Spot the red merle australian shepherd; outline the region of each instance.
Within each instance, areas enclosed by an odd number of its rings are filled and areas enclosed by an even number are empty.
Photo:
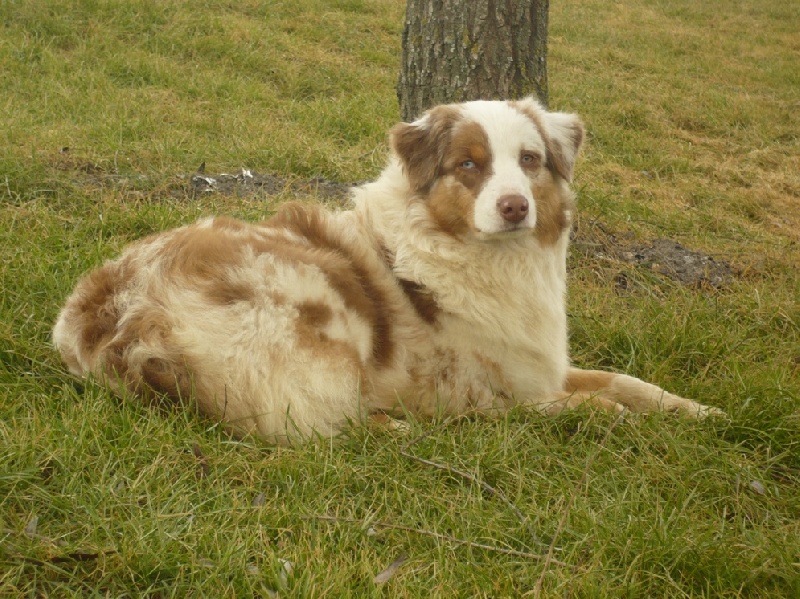
[[[99,376],[113,386],[150,400],[165,397],[191,401],[201,412],[239,434],[256,434],[272,442],[285,443],[316,434],[328,436],[367,416],[408,412],[416,415],[494,413],[522,403],[550,414],[585,403],[613,411],[679,411],[695,416],[719,412],[627,375],[573,368],[570,364],[565,303],[567,250],[574,200],[569,184],[585,131],[576,115],[545,111],[535,100],[481,101],[435,107],[414,123],[397,125],[391,132],[392,157],[378,179],[355,190],[353,210],[334,212],[316,206],[289,204],[264,223],[251,224],[227,218],[213,218],[143,239],[81,280],[61,312],[54,330],[54,341],[73,374]]]

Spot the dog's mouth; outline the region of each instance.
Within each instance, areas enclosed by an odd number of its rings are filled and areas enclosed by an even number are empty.
[[[473,233],[476,239],[483,241],[502,241],[512,239],[516,239],[530,235],[534,229],[530,226],[526,224],[509,224],[502,229],[497,231],[484,231],[480,229],[473,229]]]

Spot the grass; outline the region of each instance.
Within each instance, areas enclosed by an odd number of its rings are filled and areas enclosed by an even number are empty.
[[[0,125],[0,596],[190,596],[519,597],[795,597],[800,595],[800,249],[800,143],[795,116],[800,105],[796,4],[776,1],[725,2],[568,0],[551,5],[550,81],[552,107],[581,113],[591,133],[577,175],[582,227],[599,221],[610,230],[642,240],[665,236],[733,263],[741,276],[720,290],[692,290],[610,258],[573,256],[570,307],[575,361],[634,373],[729,412],[729,422],[693,422],[660,415],[623,420],[585,410],[548,419],[520,409],[499,420],[415,424],[405,437],[358,429],[336,442],[286,449],[233,440],[213,425],[181,412],[158,412],[115,399],[101,387],[67,377],[48,341],[57,310],[79,275],[135,238],[215,212],[259,219],[287,197],[192,197],[185,180],[203,161],[211,173],[246,168],[285,175],[355,181],[375,176],[385,157],[385,134],[398,115],[395,95],[403,5],[399,0],[343,0],[280,2],[10,1],[0,4],[0,67],[4,73]],[[372,579],[402,555],[406,558],[386,583]],[[635,283],[627,293],[614,289],[620,272]]]

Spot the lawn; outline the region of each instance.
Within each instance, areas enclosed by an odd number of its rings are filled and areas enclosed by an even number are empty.
[[[730,418],[697,422],[663,415],[615,417],[586,410],[548,418],[520,408],[499,419],[413,422],[405,435],[356,428],[340,439],[284,449],[232,438],[218,427],[185,412],[153,410],[115,397],[100,385],[70,378],[50,345],[50,330],[61,304],[79,276],[138,237],[215,213],[260,220],[304,186],[313,200],[343,203],[313,191],[317,182],[353,183],[377,176],[386,156],[386,133],[399,116],[395,93],[404,7],[402,0],[224,1],[60,0],[29,2],[0,2],[0,573],[0,596],[9,597],[798,597],[800,593],[800,74],[800,4],[781,1],[567,0],[550,4],[550,107],[582,114],[590,134],[574,181],[580,208],[570,266],[571,343],[575,363],[632,373],[727,412]],[[662,238],[729,268],[719,283],[682,284],[660,261],[635,258]],[[191,177],[203,164],[207,173],[238,173],[243,167],[286,184],[234,193],[197,190]]]

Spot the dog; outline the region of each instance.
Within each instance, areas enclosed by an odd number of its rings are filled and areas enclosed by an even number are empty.
[[[434,107],[413,123],[399,123],[390,132],[391,156],[379,178],[354,190],[352,210],[328,211],[319,206],[289,203],[262,224],[250,224],[220,216],[142,239],[80,281],[60,313],[53,333],[54,343],[72,374],[97,376],[122,391],[150,401],[186,401],[239,436],[254,434],[274,443],[290,443],[313,436],[334,436],[351,423],[405,413],[423,417],[477,413],[498,414],[520,403],[550,415],[584,403],[612,411],[675,411],[698,417],[720,412],[628,375],[574,368],[569,361],[565,299],[567,287],[566,259],[575,201],[569,186],[585,130],[577,115],[546,111],[533,97],[516,101],[478,101]]]

